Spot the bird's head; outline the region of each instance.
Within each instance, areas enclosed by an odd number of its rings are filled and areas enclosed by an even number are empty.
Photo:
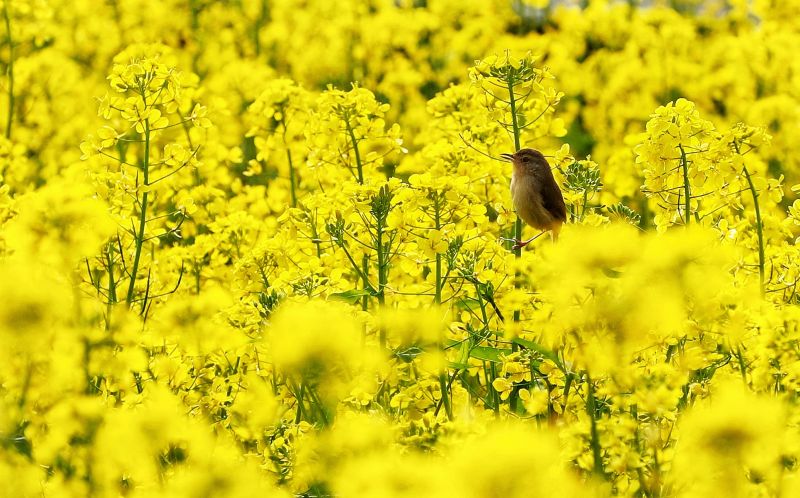
[[[503,153],[501,157],[512,162],[515,172],[523,174],[533,174],[545,169],[549,170],[549,166],[542,153],[536,150],[528,148],[524,148],[513,154]]]

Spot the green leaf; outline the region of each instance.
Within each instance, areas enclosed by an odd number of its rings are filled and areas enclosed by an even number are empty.
[[[469,356],[469,345],[467,341],[460,342],[458,353],[458,358],[452,362],[448,362],[449,368],[460,370],[469,368],[468,362]]]
[[[330,294],[328,297],[328,300],[332,300],[341,301],[345,302],[349,304],[356,304],[362,297],[367,296],[371,296],[373,295],[371,291],[367,289],[353,289],[343,292]]]
[[[477,359],[491,362],[500,363],[502,355],[508,355],[512,353],[512,349],[506,349],[483,346],[474,346],[470,351],[470,356]]]
[[[609,268],[604,267],[601,270],[607,277],[612,278],[619,278],[624,274],[620,271]]]
[[[536,351],[544,357],[552,361],[557,365],[561,366],[560,360],[556,354],[548,349],[532,341],[527,340],[520,338],[514,338],[512,342],[530,350]]]
[[[464,341],[457,340],[453,339],[446,338],[442,340],[442,345],[447,349],[451,348],[452,347],[457,344],[459,344]]]
[[[454,304],[455,308],[467,311],[475,311],[480,309],[480,303],[477,299],[469,297],[464,297],[457,300]]]
[[[422,348],[415,346],[410,346],[410,347],[399,349],[395,351],[395,356],[407,363],[409,363],[423,352]]]
[[[468,360],[470,355],[470,348],[468,342],[464,341],[459,348],[457,363],[465,366],[462,368],[466,368],[468,364]]]

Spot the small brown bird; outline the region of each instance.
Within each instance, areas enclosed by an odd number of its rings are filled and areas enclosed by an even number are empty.
[[[517,239],[514,249],[520,248],[525,246],[546,231],[551,231],[553,240],[557,240],[562,224],[566,222],[566,208],[561,191],[544,156],[537,150],[526,148],[520,150],[513,154],[500,154],[503,158],[512,162],[513,168],[511,183],[511,191],[513,203],[518,216],[528,225],[543,231],[525,242]]]

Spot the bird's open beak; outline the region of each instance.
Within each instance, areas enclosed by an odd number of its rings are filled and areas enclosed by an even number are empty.
[[[509,161],[513,161],[513,154],[506,153],[502,153],[501,155],[500,153],[500,157]]]

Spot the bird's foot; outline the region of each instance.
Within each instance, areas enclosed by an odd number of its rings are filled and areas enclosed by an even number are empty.
[[[511,250],[517,250],[526,247],[531,241],[532,240],[524,241],[516,240],[514,245]]]
[[[546,232],[543,231],[541,232],[535,236],[525,241],[517,240],[516,239],[515,244],[512,249],[515,250],[525,247]]]
[[[513,243],[512,250],[516,250],[526,246],[530,241],[522,241],[517,239],[502,237],[498,239],[503,243]]]

